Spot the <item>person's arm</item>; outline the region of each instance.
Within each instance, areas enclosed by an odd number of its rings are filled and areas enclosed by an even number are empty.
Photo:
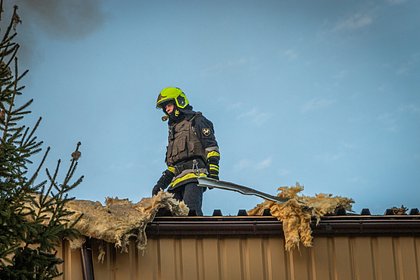
[[[207,119],[204,116],[200,115],[195,118],[194,127],[196,134],[200,140],[203,147],[205,149],[209,175],[210,178],[219,179],[219,169],[220,153],[217,141],[216,140],[214,128],[212,122]]]
[[[172,180],[174,176],[174,167],[169,166],[167,170],[164,171],[154,187],[153,186],[152,192],[152,196],[157,194],[159,191],[164,190],[168,187]]]
[[[208,169],[209,173],[208,177],[213,178],[218,180],[219,178],[219,166],[220,154],[218,150],[212,150],[207,153],[207,157]]]

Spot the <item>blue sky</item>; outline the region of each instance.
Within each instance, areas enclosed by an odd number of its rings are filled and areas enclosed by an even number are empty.
[[[40,115],[44,118],[37,135],[53,148],[47,165],[52,168],[58,158],[67,159],[78,141],[82,142],[82,153],[78,173],[85,175],[85,181],[71,194],[80,199],[104,201],[107,196],[131,199],[134,203],[151,194],[151,189],[165,168],[164,157],[167,135],[166,123],[160,120],[162,113],[155,109],[155,100],[160,90],[167,86],[178,86],[184,90],[195,110],[200,111],[213,122],[221,151],[220,178],[274,194],[278,187],[299,183],[305,186],[304,194],[327,193],[354,198],[356,213],[365,207],[379,215],[392,206],[420,207],[420,35],[420,2],[412,0],[345,1],[322,0],[318,1],[97,1],[90,0],[58,1],[47,0],[35,2],[19,0],[19,10],[23,23],[17,28],[22,45],[20,68],[31,69],[25,81],[27,98],[35,98],[31,123]],[[250,209],[262,199],[219,190],[205,192],[204,213],[211,214],[214,209],[221,209],[225,215],[235,215],[239,209]]]

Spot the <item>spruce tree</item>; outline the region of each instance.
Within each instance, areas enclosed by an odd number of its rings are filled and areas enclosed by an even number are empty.
[[[46,180],[39,183],[36,182],[50,149],[46,149],[38,165],[32,164],[31,158],[42,150],[42,142],[37,139],[35,133],[40,123],[41,117],[32,128],[24,126],[24,117],[31,113],[29,107],[33,100],[25,101],[21,98],[24,87],[19,84],[28,71],[19,74],[18,67],[18,56],[19,45],[14,41],[16,37],[16,26],[20,21],[15,5],[11,20],[6,29],[2,31],[2,39],[0,45],[0,211],[0,279],[51,279],[60,275],[58,265],[63,262],[57,255],[56,249],[64,238],[70,239],[75,237],[79,234],[73,227],[75,222],[70,222],[70,217],[73,213],[66,209],[66,203],[75,198],[69,197],[68,192],[74,188],[82,181],[83,176],[74,181],[72,178],[77,166],[77,161],[80,156],[79,147],[81,143],[77,144],[76,151],[72,153],[72,159],[64,178],[59,180],[60,160],[52,173],[46,168]],[[1,14],[3,10],[1,0],[0,6]]]

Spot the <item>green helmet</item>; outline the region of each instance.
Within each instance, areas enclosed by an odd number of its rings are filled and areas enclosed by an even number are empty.
[[[176,87],[167,87],[162,90],[157,98],[156,107],[157,108],[165,109],[161,106],[169,101],[175,101],[176,104],[178,108],[183,109],[188,105],[189,105],[189,102],[186,96],[182,91],[182,90]]]

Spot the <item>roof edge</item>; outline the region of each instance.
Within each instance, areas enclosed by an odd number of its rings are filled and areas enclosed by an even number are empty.
[[[227,217],[156,217],[154,221],[147,226],[146,231],[147,235],[152,238],[162,236],[211,236],[268,236],[272,235],[279,236],[283,236],[282,223],[272,217],[250,216],[245,217],[233,216]],[[314,236],[401,236],[420,236],[420,216],[395,215],[393,216],[339,216],[323,217],[317,226],[315,219],[312,221],[311,225]]]

